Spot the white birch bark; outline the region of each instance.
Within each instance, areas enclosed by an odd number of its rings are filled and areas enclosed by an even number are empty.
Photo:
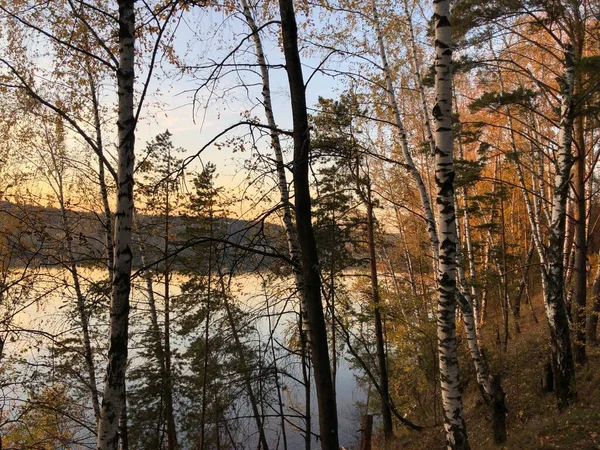
[[[282,148],[273,111],[270,87],[270,76],[263,48],[259,30],[247,0],[241,0],[244,16],[251,31],[257,60],[261,72],[263,105],[270,131],[271,143],[275,157],[278,180],[278,185],[283,213],[283,220],[290,258],[299,266],[293,268],[294,278],[298,295],[300,300],[300,306],[303,331],[308,334],[310,330],[310,325],[307,319],[306,310],[306,299],[304,293],[304,285],[300,263],[300,256],[296,233],[292,218],[292,210],[286,174]]]
[[[450,0],[434,0],[435,58],[435,82],[436,102],[433,110],[436,151],[435,177],[437,192],[439,247],[438,290],[439,294],[437,320],[438,349],[440,378],[447,448],[452,450],[470,449],[463,412],[462,397],[459,382],[455,322],[456,298],[456,249],[457,241],[454,202],[454,182],[452,118],[452,51],[450,17]]]
[[[489,400],[494,396],[491,390],[490,379],[487,363],[482,355],[473,299],[470,295],[468,289],[468,285],[463,264],[462,252],[460,234],[460,228],[457,223],[456,230],[456,271],[458,278],[458,284],[461,288],[457,290],[457,301],[462,311],[463,321],[466,333],[468,347],[475,367],[476,372],[477,382],[485,395]],[[455,209],[458,209],[456,203],[455,198]]]
[[[554,179],[554,192],[552,198],[552,211],[547,259],[548,265],[543,277],[546,278],[547,290],[544,294],[546,301],[546,314],[550,328],[551,340],[553,369],[555,381],[555,389],[559,409],[564,409],[576,398],[574,364],[564,294],[563,248],[565,235],[566,205],[569,187],[570,173],[573,162],[571,150],[573,137],[573,98],[574,76],[574,60],[573,47],[568,43],[565,47],[565,70],[561,85],[561,110],[559,140],[559,149],[556,159],[556,171]]]
[[[118,112],[118,153],[117,198],[115,230],[115,265],[110,312],[110,331],[107,368],[97,440],[97,450],[117,450],[119,442],[118,436],[120,413],[125,407],[125,396],[124,387],[128,348],[128,321],[130,305],[129,300],[131,285],[130,281],[132,258],[131,240],[134,203],[133,193],[134,145],[135,144],[134,89],[135,25],[134,0],[119,0],[119,68],[117,72]]]
[[[431,156],[435,156],[435,144],[432,131],[431,124],[424,86],[421,74],[419,61],[417,54],[417,48],[412,18],[408,8],[408,0],[403,0],[403,4],[407,23],[409,32],[410,49],[415,79],[419,93],[421,103],[426,136],[430,147]]]
[[[375,0],[372,1],[372,8],[374,25],[378,43],[378,50],[382,64],[382,68],[386,82],[386,92],[390,106],[393,112],[394,120],[400,140],[403,155],[405,162],[405,166],[416,183],[423,208],[429,237],[432,244],[432,248],[435,265],[439,259],[439,244],[435,218],[426,186],[420,173],[413,160],[396,97],[390,68],[387,60],[387,56],[377,8]]]

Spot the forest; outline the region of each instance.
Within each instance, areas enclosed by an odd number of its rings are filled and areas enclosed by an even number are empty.
[[[197,450],[600,449],[600,223],[600,3],[596,0],[296,0],[0,0],[0,450]]]

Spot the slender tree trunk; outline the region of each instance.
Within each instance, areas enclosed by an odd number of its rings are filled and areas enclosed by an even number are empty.
[[[468,199],[468,188],[464,184],[462,191],[464,206],[464,236],[467,253],[467,258],[471,283],[470,284],[470,296],[472,300],[472,306],[476,332],[479,346],[482,347],[482,340],[480,336],[480,322],[479,318],[480,314],[480,301],[475,283],[477,270],[476,268],[470,221],[470,215]],[[459,134],[456,139],[458,150],[458,156],[461,160],[464,159],[464,154],[461,136]],[[453,88],[453,96],[455,103],[455,109],[458,109],[456,92]],[[467,291],[466,276],[463,285],[463,289]],[[460,246],[461,241],[460,237],[456,240]],[[464,261],[459,263],[464,267]],[[457,223],[457,231],[460,227]]]
[[[377,354],[382,402],[381,408],[383,425],[384,437],[387,442],[393,438],[393,428],[392,415],[390,406],[389,383],[383,331],[383,324],[381,314],[381,303],[379,294],[377,264],[375,245],[374,228],[374,221],[373,202],[371,196],[370,178],[368,179],[366,188],[367,192],[365,200],[367,212],[367,228],[370,264],[371,286],[371,291],[374,313],[375,330]]]
[[[334,395],[327,339],[327,333],[321,298],[321,285],[318,254],[311,219],[311,201],[309,183],[310,138],[306,105],[305,89],[299,52],[296,19],[292,0],[279,0],[283,45],[292,105],[294,149],[294,182],[297,232],[302,257],[303,279],[305,283],[306,310],[309,327],[309,338],[318,402],[321,445],[322,450],[338,450],[339,445],[336,400]]]
[[[587,240],[586,221],[587,215],[585,189],[586,180],[585,175],[586,157],[584,127],[584,117],[579,114],[574,123],[574,137],[577,153],[575,164],[574,188],[575,204],[574,210],[575,222],[575,251],[574,260],[575,282],[574,286],[575,310],[574,318],[575,330],[574,349],[575,359],[578,364],[583,364],[586,359],[586,312],[587,284]]]
[[[96,136],[96,142],[98,157],[98,178],[103,208],[104,218],[104,223],[103,225],[105,236],[108,279],[112,283],[113,279],[114,265],[114,241],[112,221],[113,220],[108,197],[108,191],[106,183],[105,170],[105,166],[103,158],[103,146],[102,131],[100,117],[100,108],[98,100],[98,93],[92,72],[88,71],[94,118],[94,125]]]
[[[422,111],[425,128],[426,137],[430,147],[431,156],[435,156],[435,144],[432,131],[430,117],[426,98],[425,94],[425,90],[421,74],[420,66],[417,54],[417,48],[413,25],[412,18],[408,8],[408,4],[407,0],[403,0],[403,5],[409,32],[410,50],[411,59],[413,66],[415,80],[419,91],[419,96],[421,101]]]
[[[132,259],[131,237],[134,201],[133,196],[133,181],[135,130],[135,122],[133,102],[134,90],[135,27],[134,0],[119,0],[119,69],[117,73],[118,99],[118,153],[117,196],[115,244],[115,268],[110,313],[110,340],[108,352],[108,363],[101,412],[101,419],[99,424],[97,446],[99,450],[116,450],[118,446],[119,417],[125,406],[125,394],[124,387],[128,348],[128,335],[129,299],[131,284],[130,280]]]
[[[311,412],[311,386],[310,363],[310,359],[308,353],[308,344],[306,334],[302,329],[302,316],[300,315],[298,320],[300,341],[301,346],[302,358],[301,358],[303,382],[304,386],[304,408],[305,406],[304,420],[305,424],[304,437],[305,450],[311,450],[312,431]]]
[[[207,394],[208,386],[208,370],[210,335],[210,327],[212,291],[212,276],[213,254],[213,243],[209,242],[208,266],[206,304],[206,314],[204,334],[204,349],[205,351],[203,365],[202,394],[201,417],[200,446],[200,450],[205,450],[206,422],[206,417],[208,393]],[[209,210],[209,237],[213,238],[213,212],[211,206]]]
[[[520,301],[524,293],[525,295],[525,301],[529,306],[535,323],[538,323],[538,319],[533,308],[529,291],[529,269],[531,265],[533,259],[533,255],[535,248],[534,242],[530,240],[527,256],[524,265],[521,265],[521,280],[519,286],[518,293],[516,298],[514,311],[515,315],[520,315]]]
[[[283,213],[283,220],[290,257],[296,264],[293,270],[297,293],[300,299],[301,311],[304,319],[306,315],[306,299],[304,293],[304,284],[301,266],[300,250],[298,246],[298,239],[292,217],[292,206],[290,202],[290,197],[282,148],[273,111],[270,86],[270,76],[263,48],[259,30],[247,0],[241,0],[244,14],[247,23],[252,32],[252,37],[254,44],[256,57],[261,71],[263,106],[270,130],[271,143],[275,157],[278,180],[278,185]],[[304,329],[308,326],[308,322],[302,321]]]
[[[456,298],[456,229],[454,203],[454,183],[452,121],[452,53],[450,15],[450,0],[434,1],[434,19],[436,60],[435,61],[435,83],[436,101],[433,111],[434,120],[436,165],[435,176],[437,191],[438,219],[438,231],[440,236],[439,251],[438,290],[439,294],[437,320],[438,349],[442,402],[444,411],[447,449],[470,449],[463,413],[462,398],[459,382],[455,322]]]
[[[373,415],[366,414],[368,415],[364,415],[361,421],[361,427],[360,450],[372,450],[372,439],[373,419]]]
[[[500,198],[500,221],[501,231],[500,235],[501,239],[502,261],[500,277],[502,284],[502,307],[503,317],[504,335],[503,348],[505,352],[507,351],[508,341],[510,337],[509,332],[509,309],[511,309],[510,305],[507,254],[506,231],[504,207],[504,197],[502,192]],[[516,333],[520,332],[519,324],[517,320],[515,320]]]
[[[56,156],[54,150],[51,150],[51,158],[56,174],[56,178],[58,186],[58,197],[60,208],[62,224],[65,236],[65,244],[68,261],[67,265],[71,275],[76,296],[77,308],[82,330],[84,358],[88,377],[88,386],[90,393],[95,420],[97,425],[100,418],[100,406],[96,378],[96,373],[89,329],[89,319],[85,303],[85,297],[82,291],[78,268],[74,253],[72,244],[73,238],[71,229],[65,204],[63,175],[61,165]],[[58,123],[57,130],[59,145],[64,145],[64,133],[62,128],[62,124]]]
[[[439,261],[439,244],[434,213],[432,208],[429,194],[421,175],[413,160],[410,150],[400,111],[397,103],[391,71],[388,64],[386,50],[380,25],[379,16],[375,1],[377,0],[372,0],[373,20],[378,43],[379,55],[381,59],[386,83],[386,92],[390,106],[394,116],[394,120],[400,140],[401,146],[406,168],[417,185],[417,187],[423,208],[429,237],[432,247],[432,251],[434,258],[434,266]]]
[[[244,16],[248,26],[251,30],[257,60],[261,73],[263,102],[265,113],[270,130],[271,143],[275,156],[278,185],[283,213],[283,220],[290,257],[295,264],[292,268],[296,289],[296,293],[300,301],[300,313],[299,332],[302,348],[302,368],[308,392],[305,404],[307,414],[306,427],[307,431],[306,448],[310,450],[311,434],[310,425],[310,379],[306,378],[308,352],[307,344],[307,334],[309,330],[305,289],[297,234],[292,219],[292,209],[281,144],[273,111],[270,86],[270,76],[263,48],[259,29],[254,19],[251,8],[246,0],[241,0]],[[336,365],[334,360],[334,372],[332,382],[335,399],[335,369]],[[333,339],[333,354],[335,359],[335,339]],[[282,431],[285,435],[285,427]]]
[[[240,363],[240,371],[243,375],[244,379],[244,383],[248,396],[259,435],[259,449],[268,450],[269,448],[267,439],[264,430],[264,423],[258,407],[258,403],[251,381],[251,371],[247,363],[239,333],[229,300],[229,296],[224,282],[220,267],[218,265],[219,275],[219,280],[228,322],[231,329],[237,352]],[[282,428],[284,439],[284,450],[287,449],[287,441],[284,424]],[[267,313],[270,321],[270,316],[268,312]]]
[[[99,183],[104,215],[104,226],[106,249],[108,279],[111,284],[114,282],[114,254],[115,246],[112,221],[113,219],[111,210],[109,205],[108,192],[105,175],[105,166],[103,152],[103,146],[102,131],[100,117],[100,109],[97,89],[92,72],[88,69],[93,110],[96,139],[99,169],[98,174]],[[123,404],[119,419],[119,450],[128,450],[128,433],[127,402],[126,381],[124,377],[122,386]]]
[[[167,436],[168,450],[174,450],[178,447],[173,402],[173,387],[171,361],[170,328],[170,283],[171,273],[169,256],[171,227],[170,220],[170,179],[165,182],[166,189],[165,198],[164,249],[163,247],[164,269],[163,273],[164,281],[164,368],[163,386],[167,427]],[[170,174],[171,170],[171,156],[169,152],[167,166],[167,173]]]
[[[596,271],[592,285],[591,294],[591,298],[592,306],[587,318],[586,331],[587,342],[591,344],[597,344],[597,331],[598,319],[600,315],[600,264]]]
[[[474,303],[468,292],[468,288],[463,264],[462,249],[460,235],[460,228],[457,224],[456,229],[456,272],[458,276],[458,282],[461,289],[457,289],[457,300],[461,309],[466,333],[468,347],[475,366],[478,385],[486,402],[493,397],[490,388],[488,366],[480,348],[476,322],[473,305]]]

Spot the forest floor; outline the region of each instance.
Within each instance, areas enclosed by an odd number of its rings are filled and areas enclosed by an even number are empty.
[[[484,405],[474,380],[468,383],[464,393],[464,404],[469,438],[472,450],[487,449],[558,449],[581,450],[600,449],[600,346],[590,348],[586,365],[576,367],[578,401],[560,414],[557,409],[554,393],[543,393],[541,387],[541,376],[550,352],[548,330],[541,297],[536,297],[533,302],[538,324],[533,319],[529,305],[522,305],[521,332],[517,334],[512,323],[507,351],[497,341],[497,318],[491,317],[485,329],[485,344],[492,373],[501,374],[508,409],[507,422],[508,440],[502,445],[497,445],[493,442],[490,406]],[[441,449],[445,447],[442,426],[426,428],[423,432],[412,432],[400,439],[394,449],[418,450]]]

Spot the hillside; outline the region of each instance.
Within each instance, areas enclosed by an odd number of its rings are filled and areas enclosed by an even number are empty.
[[[13,266],[22,266],[31,262],[48,266],[60,265],[64,261],[65,236],[61,212],[56,208],[6,202],[0,202],[0,240],[11,242],[14,254],[10,261]],[[262,265],[273,263],[272,258],[254,254],[243,249],[250,248],[261,252],[276,253],[285,249],[285,237],[283,227],[272,223],[223,217],[215,219],[213,236],[220,239],[227,263],[236,266],[237,270],[243,272],[252,272]],[[75,260],[82,265],[93,265],[104,264],[105,244],[103,221],[103,216],[98,213],[73,210],[66,210],[72,237],[71,243]],[[164,249],[164,218],[157,215],[140,214],[135,218],[133,267],[143,267],[139,250],[140,242],[145,247],[146,261],[161,260]],[[184,257],[190,254],[194,246],[193,242],[207,239],[207,224],[200,219],[181,215],[171,217],[171,237],[170,252]],[[180,261],[175,261],[175,268],[182,268]]]
[[[541,375],[548,353],[548,332],[541,295],[537,295],[533,307],[539,323],[535,322],[527,305],[522,309],[521,334],[516,334],[513,329],[506,354],[495,341],[496,318],[491,315],[484,330],[484,337],[492,373],[502,374],[508,412],[507,421],[508,441],[502,446],[495,445],[491,433],[491,409],[482,403],[469,362],[461,358],[461,371],[465,373],[462,380],[471,379],[464,390],[464,398],[467,426],[472,449],[537,449],[541,450],[560,449],[570,449],[585,450],[600,449],[600,346],[590,348],[588,363],[577,368],[577,380],[578,402],[562,413],[558,413],[553,393],[543,393],[541,389]],[[444,448],[444,435],[440,426],[427,426],[423,432],[413,432],[400,438],[391,449],[419,450]]]

